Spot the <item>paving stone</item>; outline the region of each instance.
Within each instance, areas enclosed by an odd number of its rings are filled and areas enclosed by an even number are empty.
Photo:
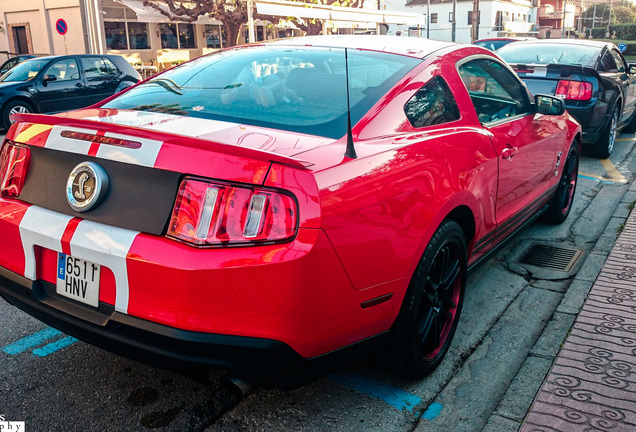
[[[619,237],[589,294],[568,336],[519,431],[526,432],[542,430],[559,431],[604,430],[633,432],[636,428],[636,315],[636,227],[636,216],[631,213],[626,222],[625,229]],[[568,299],[569,303],[560,310],[574,310],[575,303]]]

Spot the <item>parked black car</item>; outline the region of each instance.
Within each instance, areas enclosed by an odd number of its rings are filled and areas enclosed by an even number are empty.
[[[4,74],[6,72],[18,64],[28,59],[36,57],[36,56],[31,54],[28,54],[24,55],[17,55],[6,60],[0,67],[0,75]]]
[[[7,130],[11,124],[10,114],[32,112],[53,113],[90,106],[138,82],[141,78],[139,74],[123,57],[116,55],[67,55],[63,56],[52,56],[29,59],[19,64],[0,77],[0,106],[1,124]]]
[[[501,47],[497,52],[517,73],[526,84],[531,93],[554,95],[564,99],[567,111],[582,125],[584,149],[591,155],[606,159],[612,152],[618,132],[624,128],[629,132],[636,132],[636,73],[632,73],[624,58],[614,44],[605,42],[573,39],[563,40],[542,40],[518,42]]]
[[[483,47],[495,52],[502,47],[511,43],[520,41],[531,40],[536,40],[536,38],[520,37],[492,37],[494,38],[483,39],[474,41],[473,44]]]

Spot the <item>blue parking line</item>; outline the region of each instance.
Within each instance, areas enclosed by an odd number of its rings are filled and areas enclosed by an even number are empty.
[[[415,407],[422,402],[421,398],[413,394],[409,393],[376,380],[362,375],[349,372],[338,371],[329,375],[328,378],[333,381],[355,390],[361,393],[366,394],[382,401],[400,410],[405,410],[414,413]]]
[[[25,351],[61,334],[61,331],[51,328],[47,328],[3,347],[2,351],[8,354],[15,355]]]
[[[426,409],[422,416],[424,419],[431,420],[435,419],[441,412],[443,408],[443,407],[440,403],[434,402]]]
[[[33,350],[33,354],[36,356],[43,357],[47,356],[61,349],[71,345],[78,341],[77,339],[70,336],[66,336],[68,337],[63,338],[37,349]]]

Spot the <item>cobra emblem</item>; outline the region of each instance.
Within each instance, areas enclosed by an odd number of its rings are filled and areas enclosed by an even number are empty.
[[[89,178],[89,175],[86,173],[82,173],[78,181],[78,190],[74,192],[74,194],[75,198],[80,199],[84,199],[87,197],[84,193],[84,186],[86,182]]]

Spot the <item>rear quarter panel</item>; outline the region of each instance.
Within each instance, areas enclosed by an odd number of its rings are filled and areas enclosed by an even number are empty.
[[[479,123],[466,90],[455,68],[455,61],[464,56],[451,53],[446,56],[432,58],[417,68],[380,101],[354,129],[354,138],[358,159],[346,159],[342,154],[344,141],[321,148],[322,163],[317,163],[315,174],[320,191],[322,210],[322,224],[356,289],[363,289],[402,278],[404,290],[425,248],[439,225],[450,212],[461,206],[468,208],[476,222],[475,237],[467,240],[471,251],[475,241],[495,229],[494,207],[497,181],[497,156],[488,136]],[[461,119],[444,125],[414,129],[404,114],[404,104],[434,75],[441,75],[453,91],[460,109]]]

